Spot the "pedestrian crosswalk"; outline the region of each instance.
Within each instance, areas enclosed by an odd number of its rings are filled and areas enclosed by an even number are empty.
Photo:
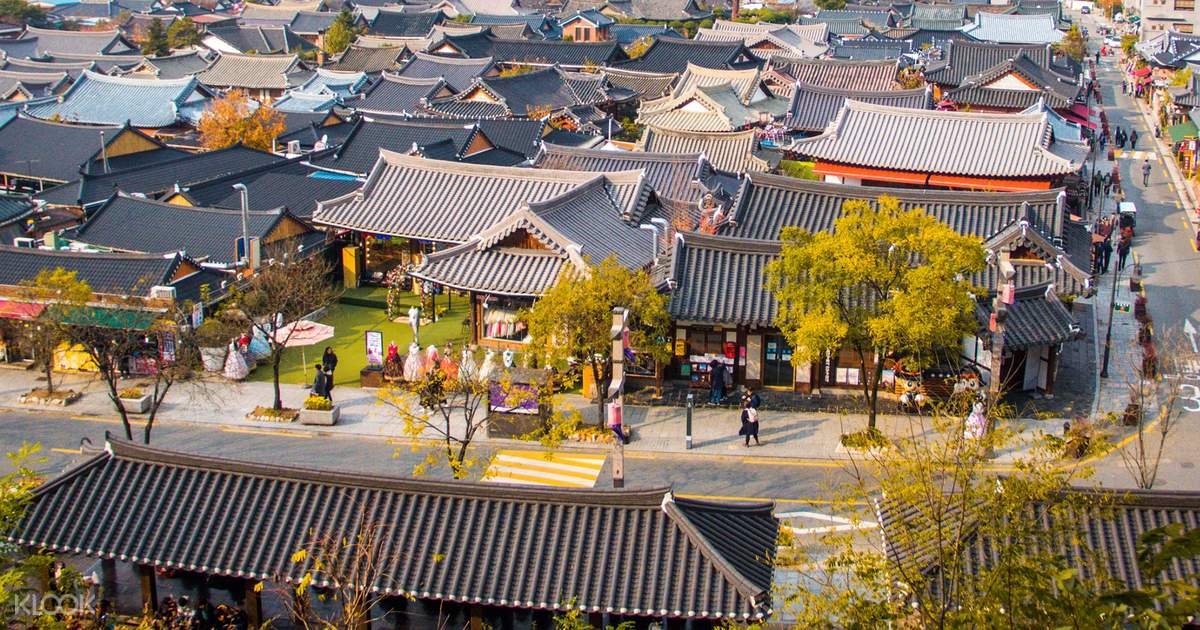
[[[551,453],[535,451],[499,450],[483,476],[483,481],[506,484],[551,486],[560,487],[589,488],[594,486],[606,460],[606,455],[579,453]]]

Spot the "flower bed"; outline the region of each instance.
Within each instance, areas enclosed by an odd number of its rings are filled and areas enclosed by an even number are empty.
[[[72,404],[80,398],[82,394],[73,390],[57,390],[50,392],[45,389],[35,389],[20,396],[19,401],[22,404],[48,406],[66,406]]]
[[[277,410],[271,407],[257,406],[251,413],[247,414],[246,419],[254,421],[265,422],[290,423],[295,421],[299,414],[299,410],[287,408]]]

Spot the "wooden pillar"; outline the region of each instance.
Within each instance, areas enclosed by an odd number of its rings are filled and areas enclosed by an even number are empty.
[[[484,626],[483,611],[483,607],[480,605],[474,604],[469,606],[469,626],[470,630],[483,630]]]
[[[117,595],[117,586],[116,565],[115,560],[109,559],[101,559],[100,566],[101,583],[100,588],[101,598],[115,602]]]
[[[1046,382],[1043,393],[1047,397],[1052,397],[1058,364],[1058,357],[1061,346],[1052,346],[1047,349],[1048,354]]]
[[[243,581],[244,607],[248,622],[249,627],[256,628],[262,625],[263,619],[262,610],[261,593],[254,588],[256,582],[248,579]]]
[[[477,294],[473,292],[468,292],[469,308],[469,324],[470,328],[469,339],[471,344],[479,344],[479,307]]]
[[[143,609],[153,614],[157,612],[158,600],[156,577],[153,566],[141,564],[137,564],[137,571],[139,575],[140,581]]]

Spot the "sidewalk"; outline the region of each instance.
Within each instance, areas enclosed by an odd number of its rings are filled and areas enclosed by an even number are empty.
[[[686,448],[686,408],[625,406],[626,423],[633,427],[634,439],[624,448],[632,452],[663,453],[827,461],[849,459],[851,454],[839,443],[842,433],[863,429],[866,424],[866,416],[763,410],[760,415],[760,445],[747,448],[737,434],[741,420],[736,410],[698,406],[693,411],[693,449]],[[269,405],[273,395],[271,383],[213,381],[202,384],[180,383],[170,392],[155,423],[182,423],[242,428],[249,431],[302,432],[329,435],[337,434],[406,441],[413,439],[404,432],[404,422],[391,407],[380,403],[375,390],[338,386],[332,394],[341,409],[341,418],[336,426],[309,426],[301,424],[246,421],[245,416],[258,405]],[[0,370],[0,407],[19,412],[50,413],[76,417],[113,419],[117,416],[101,382],[87,374],[56,375],[57,386],[83,392],[82,399],[66,408],[20,405],[18,396],[43,383],[33,371]],[[908,416],[880,415],[877,424],[885,434],[909,430]],[[594,405],[577,395],[565,395],[561,402],[579,409],[586,422],[594,418]],[[297,385],[283,385],[281,389],[285,405],[297,408],[308,392]],[[539,448],[536,443],[509,439],[480,437],[478,443],[486,446]],[[1061,426],[1059,420],[1025,421],[1025,425],[1054,432]],[[562,446],[609,452],[612,446],[569,442]],[[132,416],[137,431],[144,419]],[[998,457],[999,462],[1011,458],[1011,454]]]

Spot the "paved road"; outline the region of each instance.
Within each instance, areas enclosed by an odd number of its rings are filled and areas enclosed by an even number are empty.
[[[341,436],[298,436],[291,433],[172,423],[155,426],[153,446],[211,456],[278,464],[384,475],[408,475],[423,456],[407,447],[376,438]],[[673,486],[677,494],[725,498],[767,498],[781,501],[780,511],[795,509],[807,503],[819,503],[829,483],[843,472],[840,465],[821,466],[803,463],[750,461],[737,457],[740,444],[726,457],[650,454],[627,454],[625,462],[626,487],[637,488]],[[82,438],[89,438],[94,445],[103,445],[105,431],[122,432],[118,422],[99,419],[78,419],[47,414],[0,412],[0,451],[11,452],[27,440],[42,443],[47,461],[36,468],[47,476],[53,476],[85,457],[78,452]],[[611,487],[611,456],[600,470],[595,487]],[[448,478],[446,471],[436,470],[427,475],[432,478]]]
[[[1200,327],[1200,257],[1193,246],[1191,230],[1178,194],[1170,180],[1163,162],[1169,155],[1158,155],[1153,129],[1129,96],[1121,93],[1121,70],[1115,57],[1105,57],[1100,65],[1098,76],[1101,83],[1105,110],[1112,128],[1136,129],[1139,136],[1137,145],[1118,158],[1127,201],[1133,201],[1139,209],[1134,247],[1142,263],[1149,309],[1159,336],[1166,332],[1181,333],[1186,319]],[[1161,489],[1196,489],[1195,454],[1200,451],[1200,396],[1196,400],[1184,401],[1185,408],[1193,408],[1196,412],[1185,412],[1164,454]],[[1129,485],[1129,477],[1117,466],[1097,474],[1097,480],[1107,485]],[[1148,186],[1143,185],[1142,167],[1145,157],[1150,157],[1152,172]],[[1081,16],[1094,35],[1100,31],[1097,15]],[[1107,312],[1107,297],[1100,296],[1097,312]],[[1099,40],[1093,36],[1093,51],[1099,48]],[[1105,211],[1113,211],[1110,199]]]

